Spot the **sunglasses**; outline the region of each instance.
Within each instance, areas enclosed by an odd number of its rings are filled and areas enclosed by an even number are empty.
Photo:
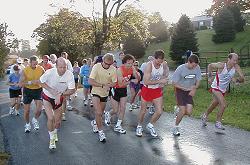
[[[104,64],[110,66],[114,63],[112,63],[110,64],[105,62],[104,60]]]

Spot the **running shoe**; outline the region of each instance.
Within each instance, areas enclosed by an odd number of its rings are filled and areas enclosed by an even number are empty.
[[[225,128],[222,124],[221,122],[217,121],[216,120],[215,127],[216,128],[220,130],[225,130]]]
[[[88,104],[88,100],[85,100],[84,102],[84,106],[87,106]]]
[[[66,117],[65,113],[62,113],[62,120],[65,121],[66,121]]]
[[[117,124],[114,128],[114,131],[118,132],[122,134],[126,134],[126,130],[121,127],[123,126],[117,126]]]
[[[10,107],[9,110],[10,108],[9,113],[9,115],[13,115],[15,110],[14,108]]]
[[[147,124],[146,128],[147,128],[151,135],[151,136],[156,137],[158,136],[153,126],[149,126],[149,124]]]
[[[93,103],[91,99],[90,102],[90,106],[93,107]]]
[[[130,104],[129,107],[129,111],[132,111],[133,109],[132,104]]]
[[[140,126],[138,125],[136,129],[136,136],[141,137],[142,135],[143,130],[142,126]]]
[[[39,124],[38,120],[33,117],[32,119],[32,123],[34,128],[34,130],[38,130],[39,128]]]
[[[201,118],[202,126],[205,126],[203,127],[207,126],[207,117],[205,113],[201,115]]]
[[[105,142],[106,141],[106,137],[104,132],[103,131],[99,131],[99,141],[101,142]]]
[[[155,110],[154,111],[154,106],[152,104],[149,108],[149,114],[152,115],[154,114]]]
[[[49,145],[49,149],[56,149],[56,146],[55,139],[51,138],[53,139],[50,139]]]
[[[174,106],[174,118],[176,118],[178,113],[179,113],[179,109],[180,110],[178,106],[176,106],[178,105]]]
[[[97,133],[98,132],[98,128],[96,124],[96,122],[97,121],[93,120],[91,122],[92,129],[94,133]]]
[[[108,111],[106,112],[105,113],[105,117],[104,115],[105,119],[105,124],[108,126],[110,126],[111,122],[111,116],[109,111]]]
[[[20,115],[19,111],[15,110],[15,115],[18,116]]]
[[[29,133],[31,130],[31,126],[29,122],[28,124],[26,123],[24,127],[25,127],[25,133]]]
[[[176,136],[180,136],[180,132],[178,127],[174,127],[173,130],[173,135]]]

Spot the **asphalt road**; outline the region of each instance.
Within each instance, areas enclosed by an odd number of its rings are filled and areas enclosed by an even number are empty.
[[[93,110],[89,107],[84,107],[81,97],[82,89],[78,91],[79,97],[73,99],[71,103],[74,107],[73,111],[68,111],[66,115],[68,121],[63,121],[62,126],[58,133],[59,139],[56,150],[52,151],[48,150],[48,144],[49,138],[46,126],[46,117],[43,112],[39,119],[40,125],[39,131],[31,131],[31,133],[24,133],[24,129],[23,110],[21,110],[21,116],[8,116],[8,91],[3,81],[0,86],[0,124],[4,140],[4,149],[12,155],[8,164],[19,165],[79,165],[106,165],[110,164],[115,165],[139,165],[182,164],[216,164],[220,165],[229,164],[250,164],[250,132],[245,131],[227,126],[225,132],[216,132],[213,123],[209,123],[207,128],[202,127],[199,120],[187,117],[182,120],[181,127],[181,136],[175,137],[171,134],[171,129],[174,123],[173,114],[165,113],[160,118],[155,126],[159,137],[154,138],[146,131],[145,126],[151,115],[147,114],[144,126],[144,132],[142,137],[136,137],[135,132],[137,120],[138,109],[131,112],[127,110],[123,126],[128,132],[122,135],[113,131],[114,123],[109,127],[105,126],[104,129],[107,139],[106,143],[102,143],[98,141],[98,134],[93,133],[90,121],[93,117]]]

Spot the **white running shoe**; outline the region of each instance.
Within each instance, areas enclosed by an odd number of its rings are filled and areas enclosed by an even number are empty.
[[[98,128],[96,124],[96,122],[97,121],[93,120],[91,122],[92,129],[94,133],[97,133],[98,132]]]
[[[91,99],[90,102],[90,106],[93,107],[93,103]]]
[[[108,126],[110,126],[111,122],[111,119],[110,112],[109,111],[105,112],[105,116],[104,114],[105,120],[105,124]]]
[[[114,128],[114,131],[118,132],[122,134],[126,134],[126,130],[121,127],[123,126],[117,126],[117,124]]]
[[[62,113],[62,120],[65,121],[66,121],[66,117],[65,113]]]
[[[33,117],[32,119],[32,123],[34,128],[34,130],[38,130],[39,128],[39,124],[38,120]]]
[[[151,136],[156,137],[158,136],[153,126],[151,128],[148,123],[146,127],[147,128],[151,135]]]
[[[51,138],[53,139],[50,139],[49,145],[49,149],[56,149],[56,146],[55,139]]]
[[[29,122],[28,124],[26,123],[24,127],[25,127],[25,133],[29,133],[31,130],[31,126]]]
[[[136,129],[136,136],[137,136],[141,137],[142,135],[143,130],[142,126],[140,126],[138,125]]]
[[[215,127],[216,128],[220,130],[225,130],[225,128],[222,124],[221,122],[217,121],[216,120]]]
[[[87,106],[88,104],[88,100],[85,100],[84,102],[84,106]]]
[[[180,136],[180,134],[179,127],[174,127],[173,130],[173,132],[172,132],[174,136]]]
[[[129,107],[129,111],[132,111],[133,109],[132,104],[130,104]]]
[[[10,107],[9,110],[10,108],[9,113],[9,115],[13,115],[15,110],[14,108]]]
[[[78,95],[76,91],[74,97],[77,97]]]
[[[154,114],[155,110],[154,111],[154,106],[152,104],[149,108],[149,114],[152,115]]]
[[[101,142],[105,142],[106,141],[106,137],[104,132],[103,131],[99,131],[99,141]]]
[[[176,106],[178,105],[174,106],[174,118],[176,119],[178,112],[179,114],[179,110],[180,110],[178,106]]]
[[[67,108],[68,111],[72,111],[73,107],[70,105],[68,105]]]
[[[203,127],[207,126],[207,117],[205,113],[201,115],[201,118],[202,126],[205,126]]]
[[[15,115],[18,116],[20,115],[19,111],[15,110]]]

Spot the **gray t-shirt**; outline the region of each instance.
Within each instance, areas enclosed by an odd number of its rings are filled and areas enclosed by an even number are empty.
[[[198,66],[193,69],[189,69],[187,66],[187,64],[183,64],[178,67],[177,68],[174,73],[172,77],[172,82],[178,83],[181,86],[185,88],[189,88],[195,84],[197,80],[201,80],[201,72],[199,64]]]

